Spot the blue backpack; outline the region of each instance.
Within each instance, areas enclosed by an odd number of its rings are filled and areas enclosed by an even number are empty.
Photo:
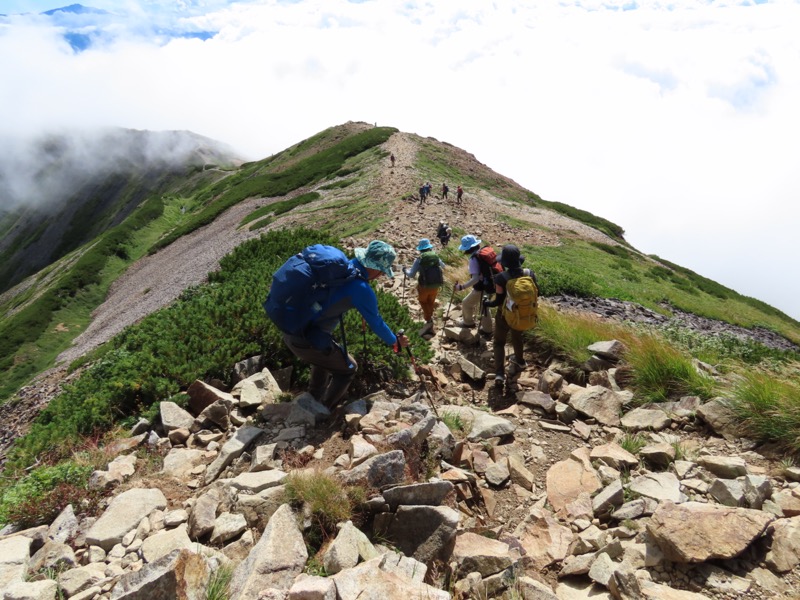
[[[316,244],[307,247],[300,253],[290,258],[274,273],[271,287],[263,307],[277,328],[286,334],[304,336],[317,347],[325,344],[329,339],[317,338],[309,326],[326,304],[332,290],[361,276],[360,272],[338,248],[320,244]]]

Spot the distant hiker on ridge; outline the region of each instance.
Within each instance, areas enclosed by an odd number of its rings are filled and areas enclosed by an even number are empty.
[[[457,192],[456,201],[458,205],[462,204],[463,190],[462,186],[460,184],[457,188]]]
[[[390,159],[391,165],[393,168],[395,165],[395,157],[393,153],[390,155]]]
[[[311,365],[308,391],[316,400],[332,409],[344,398],[358,367],[356,360],[333,338],[333,331],[339,325],[343,326],[342,315],[353,307],[358,311],[375,334],[398,351],[409,344],[406,337],[392,332],[379,313],[376,294],[369,283],[384,274],[393,279],[392,265],[397,255],[392,246],[382,241],[374,240],[366,248],[355,248],[355,258],[348,260],[342,251],[331,246],[313,245],[288,260],[274,275],[271,290],[264,305],[270,318],[283,334],[283,339],[289,349],[298,359]]]
[[[448,195],[449,189],[446,183],[442,183],[442,197],[445,201],[446,200],[448,199]]]

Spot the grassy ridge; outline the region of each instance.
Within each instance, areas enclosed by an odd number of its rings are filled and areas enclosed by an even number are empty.
[[[268,197],[283,196],[304,186],[341,174],[346,161],[384,142],[397,130],[393,128],[381,127],[367,130],[344,138],[331,147],[323,149],[279,170],[275,170],[276,157],[259,162],[246,164],[239,173],[213,186],[198,198],[206,205],[191,220],[158,242],[152,250],[155,251],[170,244],[177,239],[212,221],[220,214],[232,206],[250,197]]]

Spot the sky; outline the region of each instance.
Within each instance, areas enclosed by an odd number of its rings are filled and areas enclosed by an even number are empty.
[[[624,227],[626,239],[638,250],[677,263],[746,295],[762,300],[800,321],[800,279],[795,261],[800,254],[800,110],[800,0],[563,0],[528,2],[477,0],[242,0],[85,0],[82,4],[106,12],[37,14],[73,3],[41,0],[0,0],[0,131],[0,139],[20,138],[58,129],[109,126],[154,130],[187,130],[225,142],[249,159],[265,158],[324,129],[351,120],[375,123],[451,143],[547,200],[562,202],[591,212]]]

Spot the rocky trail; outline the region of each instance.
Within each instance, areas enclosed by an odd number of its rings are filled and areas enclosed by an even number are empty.
[[[288,390],[288,372],[271,373],[257,357],[232,366],[239,382],[231,389],[219,389],[199,380],[190,387],[188,411],[164,401],[157,422],[141,422],[110,453],[109,465],[91,477],[94,488],[114,491],[99,517],[81,517],[79,507],[68,507],[53,524],[18,532],[5,528],[0,537],[0,598],[121,599],[196,598],[222,564],[233,569],[229,599],[503,598],[514,599],[755,599],[800,598],[800,470],[738,435],[724,398],[705,401],[689,396],[667,403],[637,407],[622,378],[620,343],[598,339],[585,381],[577,382],[563,365],[538,363],[532,353],[515,393],[492,386],[491,338],[472,330],[446,326],[439,316],[432,343],[436,358],[410,382],[353,399],[334,416],[301,390]],[[422,208],[411,199],[393,203],[381,233],[391,233],[402,265],[411,265],[419,237],[433,238],[439,220],[455,223],[490,243],[508,239],[531,244],[557,244],[557,230],[574,230],[580,224],[550,212],[516,206],[518,219],[547,222],[548,230],[510,228],[486,209],[503,200],[466,191],[463,208],[435,197]],[[353,521],[343,522],[315,557],[309,555],[310,514],[284,500],[287,478],[301,472],[312,478],[317,472],[372,491]],[[416,147],[411,137],[398,133],[386,143],[397,159],[394,168],[381,164],[371,191],[376,199],[411,196],[422,182],[411,167]],[[656,323],[664,317],[626,302],[550,298],[551,306],[592,312],[603,317]],[[169,268],[187,274],[183,286],[202,281],[212,257],[193,272],[189,255],[205,245],[188,240]],[[147,265],[140,265],[116,286],[115,294],[142,294]],[[419,313],[413,288],[399,277],[383,285]],[[31,387],[29,397],[44,403],[61,382],[54,374]],[[238,212],[197,236],[231,238]],[[149,472],[140,456],[142,447],[164,457],[160,470]],[[700,330],[714,325],[686,315],[684,322]],[[363,247],[369,240],[351,239],[345,245]],[[285,390],[294,393],[293,402],[279,402]],[[32,574],[50,569],[56,579]],[[303,217],[290,216],[285,223],[297,224]],[[207,252],[221,252],[228,239]]]

